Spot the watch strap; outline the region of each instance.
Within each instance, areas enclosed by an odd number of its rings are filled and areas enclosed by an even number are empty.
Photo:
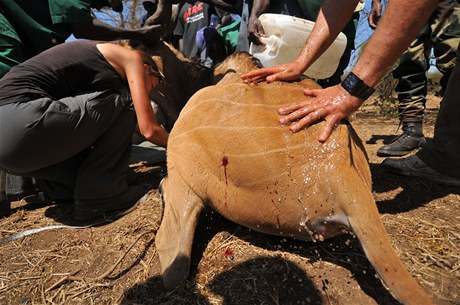
[[[352,72],[350,72],[346,78],[341,82],[341,86],[348,92],[352,95],[354,96],[365,100],[369,98],[375,91],[375,89],[371,87],[366,84],[357,76]]]

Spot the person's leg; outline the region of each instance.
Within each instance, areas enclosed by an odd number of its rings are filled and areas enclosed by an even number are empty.
[[[427,81],[426,72],[429,67],[429,60],[426,55],[426,50],[430,48],[430,38],[429,31],[424,31],[410,46],[400,59],[397,67],[393,72],[393,76],[399,81],[395,89],[398,95],[399,104],[398,109],[401,123],[410,122],[422,123],[425,105],[425,99],[427,92]]]
[[[460,66],[457,64],[449,80],[446,90],[435,124],[435,131],[433,139],[428,141],[427,145],[417,155],[432,168],[437,171],[446,175],[460,179],[460,104],[458,92],[460,85]],[[457,47],[457,61],[460,61],[460,49]]]
[[[80,165],[76,179],[74,199],[81,200],[99,199],[116,196],[124,192],[128,187],[126,179],[127,171],[129,164],[129,158],[131,150],[132,136],[134,129],[136,120],[134,111],[123,111],[118,117],[104,133],[95,141],[86,157]]]
[[[418,148],[422,147],[426,142],[423,133],[423,126],[424,114],[427,91],[427,81],[426,72],[429,67],[429,60],[432,48],[436,58],[437,68],[442,72],[441,86],[444,88],[456,62],[455,53],[458,43],[458,38],[453,37],[447,33],[451,23],[456,21],[452,18],[455,0],[440,0],[428,23],[421,31],[409,48],[401,58],[398,67],[393,71],[393,75],[398,81],[396,88],[399,102],[398,109],[400,116],[400,121],[403,127],[403,133],[388,145],[383,146],[378,150],[377,155],[382,156],[403,156]],[[453,34],[458,26],[458,19],[457,26],[453,25]]]
[[[208,51],[207,52],[207,56],[211,61],[211,67],[213,67],[217,64],[223,62],[227,56],[227,52],[225,40],[223,36],[218,32],[216,28],[211,28],[207,27],[204,34],[207,44]]]
[[[5,167],[11,172],[17,174],[26,174],[40,170],[46,173],[43,169],[66,160],[89,147],[103,134],[125,109],[116,108],[114,101],[119,94],[112,91],[107,91],[80,95],[59,100],[52,100],[48,98],[44,98],[29,102],[8,104],[0,107],[0,117],[2,132],[0,136],[1,141],[0,156],[0,167]]]
[[[33,145],[28,149],[24,146],[23,140],[26,136],[26,132],[30,129],[29,126],[30,122],[38,121],[51,103],[50,99],[42,99],[28,103],[16,103],[10,104],[0,107],[0,127],[2,132],[0,134],[0,167],[7,169],[9,173],[6,180],[16,182],[8,184],[8,188],[9,200],[20,191],[20,186],[14,183],[33,179],[26,173],[36,170],[37,168],[44,167],[42,164],[33,164],[34,162],[29,155],[34,155],[36,150],[42,152],[47,149],[48,145]],[[21,177],[12,174],[14,173],[30,177]],[[53,150],[48,154],[52,159]],[[15,166],[18,162],[22,165],[19,167]],[[36,133],[36,138],[41,138]],[[24,178],[20,180],[14,178]],[[68,171],[63,172],[68,173]]]
[[[206,26],[197,31],[196,36],[196,41],[195,43],[198,49],[198,53],[200,54],[200,62],[204,67],[212,68],[216,64],[222,62],[227,56],[226,52],[225,41],[221,35],[220,35],[215,27],[211,26]]]
[[[31,195],[38,194],[39,190],[38,186],[33,178],[7,174],[6,177],[6,194],[8,199],[13,201],[18,200]]]
[[[130,104],[131,100],[129,94],[121,94],[116,97],[114,111],[121,110],[116,119],[111,123],[109,128],[93,143],[89,152],[79,168],[75,183],[75,218],[85,220],[100,216],[110,211],[129,211],[139,202],[144,198],[146,191],[143,187],[135,185],[128,185],[127,179],[129,160],[132,144],[132,136],[136,123],[136,117],[133,109],[126,109],[126,106]]]
[[[5,143],[0,150],[0,167],[24,175],[31,175],[45,180],[69,183],[75,182],[75,189],[74,198],[85,200],[104,198],[111,198],[113,202],[112,208],[117,208],[117,204],[112,197],[120,195],[127,191],[126,175],[129,150],[131,146],[131,137],[135,124],[135,115],[133,110],[129,109],[130,99],[128,94],[120,94],[114,91],[87,94],[55,101],[44,99],[22,104],[7,105],[0,107],[0,120],[2,124],[1,143]],[[88,149],[86,157],[78,166],[73,162],[69,162],[70,158]],[[6,119],[15,115],[17,120]],[[29,162],[20,162],[25,159]]]
[[[441,72],[442,76],[440,80],[440,86],[439,95],[442,95],[445,90],[450,76],[457,62],[456,57],[456,50],[460,40],[460,26],[459,22],[460,16],[460,6],[457,1],[452,0],[448,1],[445,0],[440,2],[444,3],[444,9],[436,16],[435,20],[432,24],[433,40],[433,51],[435,58],[436,67]]]
[[[250,14],[251,7],[250,6],[249,0],[242,0],[242,6],[241,21],[239,31],[238,42],[236,46],[236,50],[234,51],[241,52],[249,52],[249,47],[250,45],[248,37],[248,26]]]
[[[6,195],[5,189],[6,181],[6,173],[2,171],[0,171],[0,218],[9,215],[11,210],[10,207],[10,202],[7,200]]]
[[[13,35],[4,35],[4,33],[0,33],[0,45],[2,46],[0,49],[0,79],[4,75],[14,66],[26,60],[27,58],[22,45],[20,41],[10,36],[15,36]],[[14,199],[23,197],[38,192],[32,178],[29,178],[11,175],[7,175],[5,180],[3,181],[6,195],[9,199]],[[7,20],[0,14],[0,28],[9,24]]]
[[[34,178],[39,188],[45,195],[46,199],[59,203],[66,203],[74,200],[74,196],[75,182],[80,166],[85,159],[91,149],[89,148],[61,162],[33,172],[27,173]]]
[[[405,175],[425,178],[442,184],[460,186],[460,105],[458,93],[458,89],[460,85],[460,66],[457,64],[449,80],[443,100],[436,120],[434,137],[432,140],[428,140],[426,145],[415,155],[407,158],[397,159],[388,158],[381,164],[391,170]],[[457,60],[460,60],[460,48],[457,48]]]
[[[132,144],[132,134],[134,130],[135,122],[135,115],[133,111],[131,112],[125,111],[118,119],[94,144],[90,152],[81,165],[76,179],[75,190],[75,216],[77,219],[84,220],[100,216],[110,211],[130,211],[143,197],[147,193],[143,187],[135,185],[128,186],[128,179],[127,179],[129,160]]]
[[[422,147],[426,142],[423,133],[423,127],[424,113],[427,90],[427,81],[426,72],[429,67],[429,55],[426,50],[431,50],[430,28],[427,24],[421,31],[417,37],[399,60],[398,65],[393,72],[393,76],[397,81],[397,85],[395,89],[398,95],[398,108],[400,123],[402,125],[403,133],[394,139],[392,143],[380,147],[376,154],[379,156],[403,156],[418,148]]]

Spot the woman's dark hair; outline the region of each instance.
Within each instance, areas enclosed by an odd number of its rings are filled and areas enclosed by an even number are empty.
[[[147,70],[147,74],[154,76],[158,78],[160,82],[164,81],[164,77],[163,73],[159,70],[158,66],[151,56],[146,53],[146,52],[138,50],[133,50],[140,55],[144,63],[148,66]]]

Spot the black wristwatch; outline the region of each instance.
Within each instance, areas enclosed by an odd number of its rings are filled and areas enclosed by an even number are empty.
[[[363,81],[352,72],[350,72],[346,78],[342,81],[341,86],[348,92],[352,95],[359,98],[366,100],[368,98],[374,93],[375,89],[370,87],[363,82]]]

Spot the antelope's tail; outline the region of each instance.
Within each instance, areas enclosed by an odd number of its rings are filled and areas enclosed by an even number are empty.
[[[361,193],[360,199],[356,199],[350,206],[350,210],[347,212],[350,225],[359,240],[364,251],[368,259],[383,282],[397,300],[406,305],[435,305],[425,290],[411,275],[393,248],[391,244],[377,208],[371,192],[366,192],[365,194]]]

